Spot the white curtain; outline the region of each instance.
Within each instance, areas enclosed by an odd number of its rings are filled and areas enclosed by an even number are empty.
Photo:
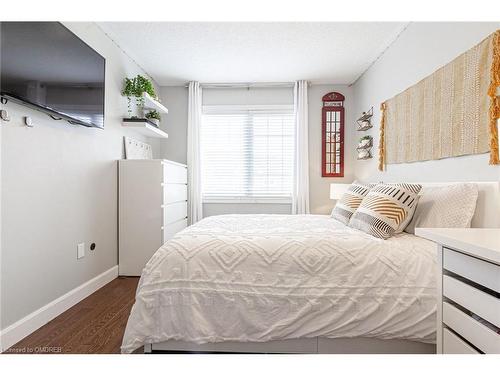
[[[189,223],[193,224],[202,219],[202,191],[201,187],[200,144],[201,123],[202,101],[202,90],[198,82],[189,82],[188,107],[188,121],[187,144],[188,185],[188,211]]]
[[[296,82],[294,88],[294,102],[296,138],[295,142],[294,185],[292,207],[292,214],[309,214],[309,171],[308,148],[308,82],[304,80]]]

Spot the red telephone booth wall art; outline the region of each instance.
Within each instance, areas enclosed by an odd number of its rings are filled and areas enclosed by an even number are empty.
[[[323,104],[322,111],[322,177],[344,177],[344,103],[345,97],[341,94],[337,92],[331,92],[323,96],[322,100]]]

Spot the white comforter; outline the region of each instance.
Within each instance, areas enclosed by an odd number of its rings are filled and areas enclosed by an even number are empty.
[[[307,215],[225,215],[207,218],[179,233],[159,249],[145,267],[140,280],[135,302],[128,321],[121,350],[127,353],[145,344],[171,340],[179,340],[201,343],[227,341],[263,341],[307,337],[357,337],[396,338],[427,342],[435,342],[436,288],[436,265],[435,246],[429,241],[405,233],[384,241],[345,226],[327,216]]]

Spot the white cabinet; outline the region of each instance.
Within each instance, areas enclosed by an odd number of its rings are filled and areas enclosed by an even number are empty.
[[[437,347],[438,353],[449,354],[500,354],[500,229],[436,229],[416,228],[416,235],[438,242],[438,255],[439,271],[438,284]]]
[[[142,270],[150,258],[161,246],[165,242],[187,226],[187,169],[185,165],[166,160],[152,159],[154,160],[119,160],[119,274],[125,276],[140,276]]]

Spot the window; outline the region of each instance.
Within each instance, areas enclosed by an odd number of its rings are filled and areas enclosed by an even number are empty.
[[[344,177],[344,102],[345,98],[342,94],[335,92],[331,92],[323,96],[322,121],[322,177]]]
[[[258,107],[222,106],[205,106],[203,110],[201,136],[202,189],[204,201],[229,200],[253,201],[264,199],[290,200],[292,195],[295,136],[293,106],[262,106]]]

